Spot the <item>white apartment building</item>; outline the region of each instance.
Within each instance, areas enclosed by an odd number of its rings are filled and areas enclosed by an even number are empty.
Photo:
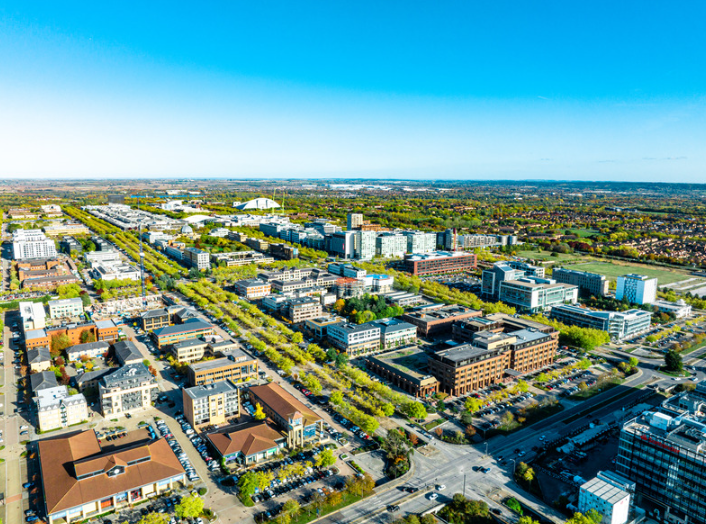
[[[84,256],[85,261],[93,267],[94,264],[99,263],[119,263],[121,259],[120,254],[117,250],[108,250],[104,251],[96,251],[85,253]]]
[[[380,328],[381,332],[381,346],[385,349],[392,349],[411,344],[415,344],[417,340],[417,326],[394,318],[386,318],[371,323]]]
[[[664,300],[656,300],[652,302],[652,306],[657,308],[659,312],[662,312],[670,314],[674,314],[676,319],[689,317],[692,313],[692,306],[688,304],[682,299],[675,302],[671,302]]]
[[[99,386],[100,402],[102,413],[104,417],[121,415],[138,411],[149,408],[158,395],[158,385],[156,379],[143,363],[125,365],[101,379]]]
[[[49,315],[53,319],[60,318],[65,318],[82,316],[84,312],[82,298],[75,298],[54,300],[48,301]]]
[[[359,325],[347,323],[341,323],[332,325],[327,328],[327,337],[329,342],[338,349],[346,352],[350,357],[354,357],[379,352],[381,345],[381,328],[373,322]]]
[[[616,299],[621,300],[625,299],[630,303],[638,304],[640,305],[653,303],[656,298],[657,288],[658,282],[657,278],[650,278],[644,275],[632,274],[617,277]]]
[[[363,214],[359,213],[349,213],[347,216],[347,229],[350,230],[356,229],[363,225],[364,219]]]
[[[88,415],[87,402],[85,396],[81,394],[70,395],[66,386],[58,386],[37,391],[34,401],[36,405],[39,429],[41,432],[68,427],[88,420]]]
[[[370,260],[374,258],[376,251],[376,240],[378,233],[374,231],[357,231],[355,239],[355,255],[357,259],[364,260]]]
[[[437,243],[437,236],[435,232],[408,231],[403,233],[406,237],[407,241],[407,253],[414,254],[430,253],[436,251]]]
[[[92,265],[92,275],[94,279],[107,281],[114,280],[140,280],[140,270],[132,264],[117,262],[99,262]]]
[[[34,330],[42,329],[46,327],[46,314],[43,304],[32,302],[20,302],[19,307],[20,317],[22,324],[23,332]]]
[[[407,251],[407,238],[404,234],[390,233],[381,233],[376,239],[376,255],[383,257],[403,257]]]
[[[47,238],[41,230],[34,229],[32,230],[18,230],[13,233],[13,257],[17,260],[21,260],[39,258],[55,258],[57,254],[56,246],[53,240]]]

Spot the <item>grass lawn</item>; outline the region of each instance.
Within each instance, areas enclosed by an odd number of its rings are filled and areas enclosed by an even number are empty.
[[[424,424],[423,426],[422,426],[425,430],[430,431],[437,426],[445,422],[446,420],[442,418],[439,418]]]
[[[532,250],[528,251],[518,251],[517,256],[538,260],[545,261],[564,262],[582,260],[582,255],[556,253],[556,257],[553,252],[545,251],[535,251]]]
[[[583,391],[579,391],[571,395],[570,398],[574,400],[586,400],[596,395],[609,390],[623,382],[622,378],[605,383],[600,386],[602,387],[597,387],[597,385],[590,387]]]
[[[687,355],[693,352],[706,346],[706,341],[703,342],[692,347],[681,352],[681,355]]]
[[[688,278],[693,278],[686,274],[665,268],[656,268],[640,264],[635,264],[611,262],[591,261],[583,263],[573,264],[566,267],[573,269],[595,273],[603,274],[610,280],[615,280],[620,276],[631,273],[635,273],[645,275],[649,277],[657,277],[659,285],[679,282]]]
[[[581,238],[585,238],[600,233],[600,231],[595,229],[570,229],[571,233],[576,235]]]

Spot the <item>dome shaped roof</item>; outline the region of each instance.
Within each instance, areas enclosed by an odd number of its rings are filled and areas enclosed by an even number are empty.
[[[181,233],[184,234],[192,234],[193,232],[193,231],[192,227],[188,225],[184,225],[181,229]]]

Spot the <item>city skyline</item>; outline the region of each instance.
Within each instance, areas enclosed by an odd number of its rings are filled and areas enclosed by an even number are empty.
[[[593,4],[591,8],[549,3],[540,9],[509,2],[484,6],[461,3],[430,7],[420,4],[359,4],[345,7],[314,3],[296,8],[283,3],[252,7],[209,4],[195,12],[182,5],[100,8],[87,4],[61,8],[49,3],[8,5],[0,11],[0,52],[5,58],[0,86],[0,141],[3,145],[0,174],[4,178],[350,178],[510,180],[593,180],[687,182],[703,181],[706,133],[704,105],[704,38],[697,26],[705,7],[695,2],[669,7],[654,3]]]

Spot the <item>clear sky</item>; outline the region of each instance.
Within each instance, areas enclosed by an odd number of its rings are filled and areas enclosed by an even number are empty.
[[[490,179],[513,178],[706,182],[706,2],[598,1],[345,1],[299,2],[243,2],[75,2],[0,2],[0,177],[338,177]]]

